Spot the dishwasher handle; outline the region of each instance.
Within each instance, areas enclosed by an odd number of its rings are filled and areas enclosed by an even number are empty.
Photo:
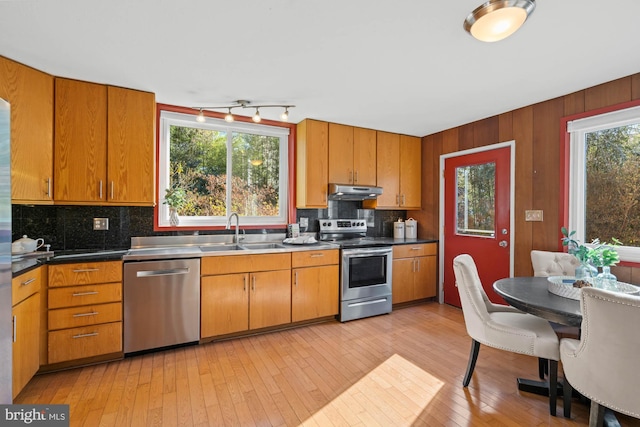
[[[137,277],[146,277],[163,276],[180,275],[184,275],[189,273],[190,269],[188,268],[175,268],[171,269],[149,270],[136,271]]]

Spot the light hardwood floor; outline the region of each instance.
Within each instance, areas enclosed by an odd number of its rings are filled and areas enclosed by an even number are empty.
[[[588,407],[574,399],[571,419],[562,418],[562,399],[558,400],[558,417],[549,416],[547,398],[517,391],[516,377],[537,378],[537,359],[482,346],[471,385],[465,390],[461,384],[468,358],[470,339],[466,334],[461,310],[449,306],[429,303],[396,310],[390,314],[345,323],[329,322],[261,335],[158,352],[104,364],[35,376],[14,403],[70,404],[71,426],[297,426],[529,426],[588,425]],[[640,426],[640,420],[620,417],[622,426]]]

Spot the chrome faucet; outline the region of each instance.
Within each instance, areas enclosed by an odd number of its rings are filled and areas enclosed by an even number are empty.
[[[234,243],[239,243],[239,218],[238,213],[234,212],[229,215],[227,223],[225,228],[228,230],[231,228],[231,220],[235,215],[236,221],[235,232]]]

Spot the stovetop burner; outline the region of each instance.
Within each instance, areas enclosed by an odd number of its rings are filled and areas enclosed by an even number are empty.
[[[362,219],[319,219],[320,229],[320,241],[328,241],[337,244],[342,248],[371,247],[388,246],[389,243],[387,239],[371,237],[366,237],[367,227],[366,220]]]

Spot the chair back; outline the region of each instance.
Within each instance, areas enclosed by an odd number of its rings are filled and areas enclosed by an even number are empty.
[[[485,342],[484,324],[488,322],[490,317],[487,307],[488,298],[483,288],[478,273],[476,265],[472,257],[467,254],[462,254],[455,257],[453,261],[453,267],[455,276],[456,284],[460,298],[467,332],[472,338],[478,341]]]
[[[531,253],[531,260],[534,272],[534,276],[544,277],[555,276],[575,276],[575,270],[580,264],[579,260],[574,255],[563,252],[552,252],[548,251],[532,250]]]
[[[566,377],[571,385],[587,397],[606,407],[640,419],[640,394],[637,390],[640,379],[640,369],[638,369],[638,358],[640,354],[640,335],[637,330],[640,323],[640,297],[593,288],[581,288],[581,307],[583,316],[581,342],[563,338],[561,346],[562,361]]]

